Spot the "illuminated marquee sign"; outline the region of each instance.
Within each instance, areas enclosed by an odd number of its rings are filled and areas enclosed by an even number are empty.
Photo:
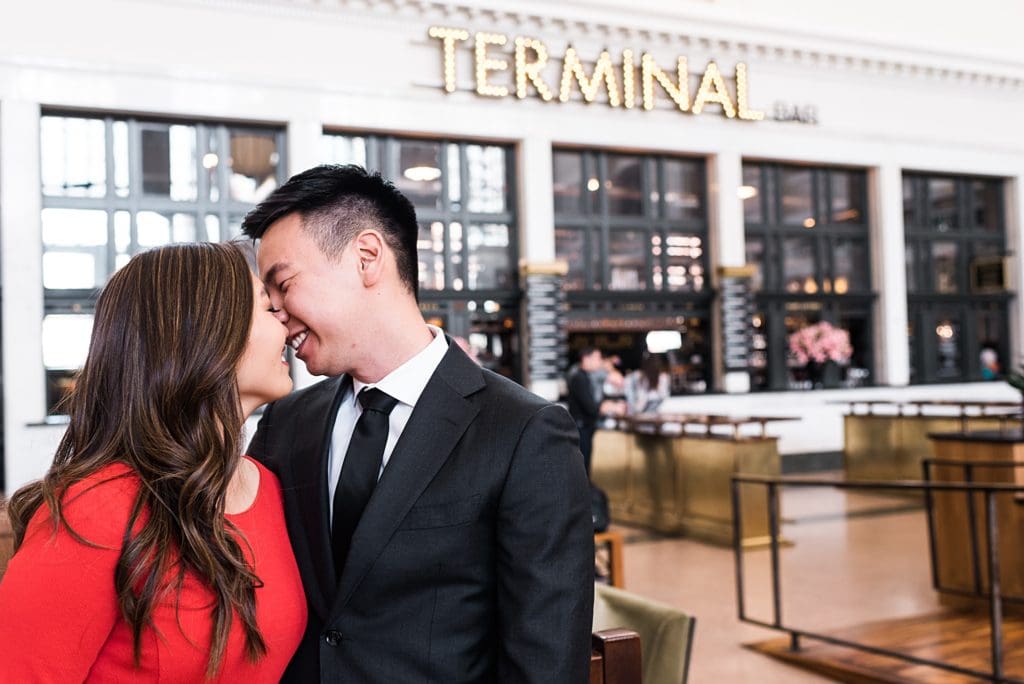
[[[547,46],[539,40],[518,35],[510,42],[509,36],[499,33],[477,32],[472,36],[475,91],[480,96],[501,98],[513,95],[518,99],[537,96],[544,101],[568,102],[576,86],[587,104],[593,102],[603,89],[610,107],[632,109],[638,106],[647,111],[654,109],[656,90],[668,97],[680,112],[700,114],[710,105],[718,105],[726,118],[753,121],[765,119],[764,113],[751,108],[749,102],[747,64],[738,62],[734,72],[735,94],[730,91],[717,63],[711,60],[704,69],[697,92],[691,100],[689,82],[690,73],[686,56],[677,56],[674,74],[662,68],[651,54],[645,52],[638,55],[629,49],[622,51],[620,64],[615,64],[608,50],[601,51],[590,75],[574,47],[568,45],[562,58],[561,76],[557,92],[542,75],[550,60]],[[456,49],[471,38],[470,32],[464,29],[434,26],[427,31],[430,38],[438,40],[442,53],[443,87],[447,94],[456,91]],[[502,72],[509,72],[509,56],[513,59],[512,79],[505,73],[505,83],[500,82]]]

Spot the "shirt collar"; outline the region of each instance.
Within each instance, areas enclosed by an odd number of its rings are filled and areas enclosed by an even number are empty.
[[[376,387],[404,404],[414,407],[429,380],[447,352],[449,346],[441,328],[427,324],[434,337],[429,345],[376,383],[367,385],[353,377],[353,399],[364,387]]]

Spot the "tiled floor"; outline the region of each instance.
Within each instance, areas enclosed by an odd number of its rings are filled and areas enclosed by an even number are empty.
[[[795,627],[821,631],[886,618],[917,615],[938,609],[937,598],[930,585],[926,522],[922,509],[912,500],[820,488],[782,490],[783,535],[795,543],[780,552],[782,621]],[[781,633],[740,622],[737,617],[736,585],[732,550],[683,539],[658,537],[641,530],[622,527],[625,538],[625,589],[677,607],[698,619],[690,671],[692,683],[742,682],[777,683],[823,682],[830,681],[745,649],[740,644],[779,637]],[[745,552],[746,609],[752,616],[771,621],[770,555],[766,549]]]

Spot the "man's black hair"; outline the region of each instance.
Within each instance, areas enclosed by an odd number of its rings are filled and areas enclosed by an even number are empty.
[[[288,214],[299,213],[304,230],[309,232],[323,252],[330,258],[337,258],[359,231],[369,228],[378,229],[395,255],[399,277],[418,299],[418,270],[417,247],[418,226],[414,206],[393,184],[378,173],[370,173],[358,165],[321,165],[294,175],[247,214],[242,225],[243,234],[254,240],[260,239],[271,225]]]

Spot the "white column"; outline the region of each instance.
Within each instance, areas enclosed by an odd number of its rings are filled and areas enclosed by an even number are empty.
[[[742,202],[738,195],[742,182],[742,158],[738,152],[730,150],[720,152],[708,159],[708,182],[709,240],[713,267],[712,282],[718,285],[718,269],[724,267],[736,267],[745,265],[746,257]],[[747,372],[724,372],[720,352],[714,371],[714,385],[729,393],[745,393],[750,391],[750,378]],[[712,340],[722,340],[722,324],[720,307],[716,306],[712,314]]]
[[[517,174],[519,190],[519,231],[521,259],[529,263],[549,262],[555,259],[555,240],[552,153],[552,142],[542,136],[531,135],[520,141]]]
[[[0,104],[0,207],[0,273],[2,277],[3,370],[5,457],[5,479],[8,492],[44,473],[53,457],[51,433],[58,429],[26,426],[41,423],[46,415],[45,377],[41,343],[42,335],[43,303],[39,129],[40,107],[36,102],[5,100]]]
[[[294,175],[324,162],[325,157],[322,139],[323,125],[319,120],[302,119],[289,121],[287,128],[287,172],[289,176]],[[324,378],[309,373],[304,363],[296,359],[292,365],[292,375],[296,391],[309,386]]]
[[[875,361],[876,383],[902,387],[909,383],[910,367],[907,332],[908,320],[902,180],[902,170],[892,163],[869,169],[870,234],[872,249],[873,288],[878,294],[875,322]]]
[[[534,266],[551,263],[556,259],[555,242],[552,150],[551,140],[542,135],[537,135],[531,132],[519,142],[517,166],[520,262]],[[520,317],[522,327],[520,336],[524,379],[530,390],[550,401],[556,400],[561,392],[561,384],[559,380],[529,377],[529,352],[527,348],[528,324],[525,310]]]
[[[1024,249],[1024,170],[1017,175],[1009,178],[1005,185],[1004,195],[1008,252],[1013,255],[1010,260],[1010,269],[1008,289],[1016,294],[1010,307],[1009,320],[1010,343],[1009,348],[1010,358],[1000,360],[1003,366],[1002,371],[1007,372],[1015,370],[1024,363],[1024,339],[1022,339],[1021,327],[1024,321],[1024,257],[1021,250]]]

